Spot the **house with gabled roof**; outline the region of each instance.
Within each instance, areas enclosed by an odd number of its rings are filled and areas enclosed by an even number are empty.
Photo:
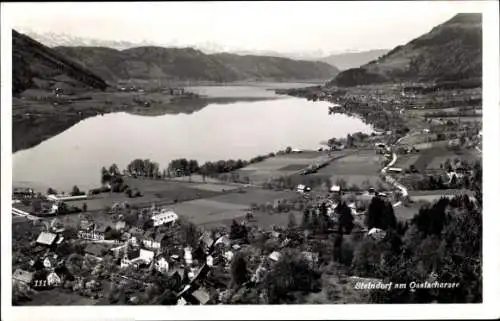
[[[57,234],[52,233],[48,232],[41,232],[36,241],[37,244],[45,245],[47,246],[51,246],[55,244],[57,240]]]
[[[47,277],[47,284],[50,286],[59,286],[61,283],[61,278],[55,272],[51,272]]]
[[[215,242],[211,235],[211,233],[207,231],[205,231],[201,236],[199,240],[201,245],[202,249],[206,252],[210,251]]]
[[[205,287],[200,287],[191,293],[190,296],[195,299],[195,304],[201,305],[205,305],[210,299],[210,295]]]
[[[16,269],[13,273],[12,275],[12,279],[14,283],[20,283],[26,285],[30,285],[33,280],[34,274],[34,273],[20,269]]]
[[[277,251],[275,251],[271,253],[268,257],[273,261],[278,262],[281,257],[281,253]]]
[[[231,242],[228,236],[226,235],[222,235],[215,241],[215,245],[217,246],[221,246],[225,248],[230,248],[231,244]]]
[[[165,257],[164,256],[160,256],[162,257],[157,258],[154,268],[161,273],[167,273],[169,269],[169,264]]]
[[[118,231],[124,231],[126,229],[127,223],[125,221],[121,220],[117,222],[116,221],[115,228]]]
[[[146,232],[142,241],[145,247],[150,249],[157,250],[161,248],[164,238],[165,240],[166,233],[162,233],[149,231],[147,232]]]

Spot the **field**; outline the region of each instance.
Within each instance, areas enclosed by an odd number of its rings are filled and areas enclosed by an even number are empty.
[[[170,207],[180,216],[184,217],[196,224],[213,224],[232,220],[232,219],[245,216],[252,203],[261,204],[268,202],[272,202],[277,199],[294,197],[297,194],[291,191],[279,192],[266,190],[254,189],[253,188],[243,193],[234,193],[222,195],[206,199],[199,199],[176,204]]]
[[[419,133],[414,133],[410,135],[407,135],[398,142],[402,145],[413,145],[425,143],[436,138],[436,134],[430,134],[418,132]],[[414,146],[417,148],[419,147]]]
[[[412,191],[411,190],[409,194],[412,199],[420,198],[425,199],[425,197],[432,197],[445,195],[446,196],[453,196],[465,194],[471,197],[474,195],[473,192],[465,189],[448,189],[444,190],[428,190]]]
[[[68,204],[79,207],[86,203],[89,211],[93,211],[102,209],[106,207],[111,207],[113,204],[125,201],[132,205],[143,206],[149,206],[153,203],[160,205],[174,203],[176,199],[179,202],[196,199],[215,196],[223,193],[223,190],[228,191],[237,187],[230,185],[219,185],[211,183],[204,184],[173,181],[142,179],[134,179],[128,178],[124,181],[132,188],[138,188],[143,196],[135,198],[129,198],[123,193],[106,193],[95,195],[84,201],[73,201]]]
[[[307,152],[284,154],[269,158],[261,162],[255,163],[237,171],[241,177],[247,176],[252,184],[260,184],[270,179],[294,174],[312,164],[318,163],[329,158],[328,154],[326,152],[322,152],[307,151]],[[331,156],[339,156],[343,155],[343,152],[334,152]]]
[[[403,169],[403,170],[408,168],[413,164],[419,159],[420,155],[416,154],[407,154],[405,155],[399,155],[397,156],[397,160],[393,167],[395,167]]]
[[[482,121],[482,116],[464,116],[460,117],[447,117],[442,119],[447,120],[451,120],[463,122],[476,122],[481,123]]]
[[[419,154],[405,155],[398,155],[398,159],[395,166],[404,169],[409,168],[413,164],[419,172],[423,173],[430,170],[440,170],[440,164],[444,163],[448,159],[452,160],[457,159],[464,160],[468,162],[472,162],[478,159],[477,152],[466,150],[451,150],[443,146],[435,146],[425,150],[422,150]]]
[[[339,179],[343,179],[349,184],[361,185],[365,181],[369,181],[371,185],[376,186],[381,181],[379,176],[382,166],[383,156],[379,154],[376,154],[374,150],[362,150],[355,153],[335,160],[326,166],[322,168],[316,173],[311,175],[312,176],[329,177],[334,184]]]
[[[290,215],[293,215],[297,224],[301,224],[303,212],[291,211],[288,213],[273,213],[273,214],[261,212],[254,212],[254,220],[249,225],[255,225],[265,230],[269,230],[272,229],[272,226],[279,226],[286,227],[288,224]],[[226,220],[216,221],[204,224],[205,228],[209,228],[221,225],[226,225],[230,226],[232,219],[228,219]],[[240,222],[245,217],[241,216],[235,219]]]

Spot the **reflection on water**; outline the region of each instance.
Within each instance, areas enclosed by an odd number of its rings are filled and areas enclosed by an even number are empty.
[[[67,190],[76,184],[85,189],[92,187],[99,183],[100,168],[115,163],[122,168],[135,158],[148,158],[159,163],[162,168],[166,167],[170,160],[183,157],[201,162],[223,159],[249,159],[257,155],[278,151],[289,146],[304,149],[314,149],[319,147],[320,142],[332,137],[342,137],[350,133],[359,131],[370,132],[372,128],[357,118],[342,115],[328,116],[328,102],[313,102],[302,99],[274,95],[277,99],[267,100],[212,103],[194,113],[188,114],[166,114],[154,117],[148,117],[122,112],[87,118],[60,134],[51,138],[32,148],[15,153],[13,157],[13,183],[20,182],[31,183],[35,186],[49,186]]]

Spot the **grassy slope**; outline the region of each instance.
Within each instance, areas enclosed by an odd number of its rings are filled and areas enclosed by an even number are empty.
[[[273,81],[290,80],[327,79],[338,74],[338,69],[325,63],[320,62],[300,61],[275,57],[227,54],[206,55],[200,51],[190,48],[139,47],[120,51],[108,48],[90,47],[55,47],[57,51],[77,60],[100,76],[108,80],[115,81],[121,79],[148,79],[205,81],[228,82],[242,80],[269,80]]]
[[[72,60],[28,37],[13,30],[12,38],[13,52],[12,58],[13,60],[13,93],[16,94],[21,92],[28,88],[40,86],[40,84],[46,84],[48,88],[61,81],[68,83],[72,86],[89,87],[101,89],[105,89],[107,85],[102,79]]]
[[[382,57],[359,68],[352,69],[342,72],[334,79],[333,84],[344,86],[349,86],[391,81],[447,81],[482,77],[482,23],[481,14],[459,14],[446,22],[434,28],[428,33],[411,41],[403,46],[398,46]]]

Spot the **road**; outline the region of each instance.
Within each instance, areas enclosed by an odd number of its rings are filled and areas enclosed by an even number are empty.
[[[403,197],[405,197],[409,194],[407,190],[404,186],[397,182],[398,181],[391,176],[386,173],[387,169],[395,164],[397,160],[397,155],[394,151],[392,154],[392,159],[390,163],[381,170],[381,173],[384,177],[387,182],[391,184],[397,188],[401,191]],[[395,203],[394,202],[393,207],[397,207],[401,205],[402,203],[403,202],[399,201]]]

